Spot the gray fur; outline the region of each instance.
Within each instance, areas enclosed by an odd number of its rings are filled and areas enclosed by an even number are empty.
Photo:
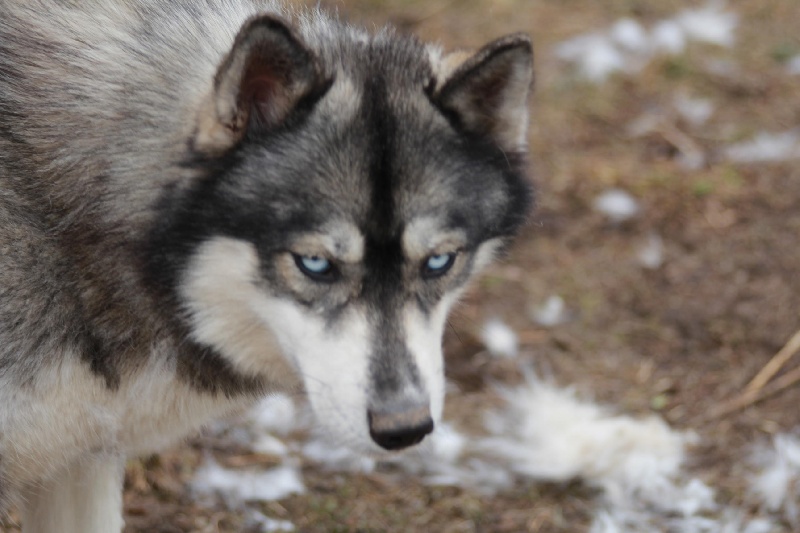
[[[424,420],[431,388],[410,351],[404,316],[438,316],[439,302],[454,298],[489,258],[488,243],[505,243],[522,223],[530,198],[523,176],[524,107],[530,83],[530,44],[524,36],[509,36],[465,60],[385,29],[372,36],[315,10],[293,12],[265,0],[86,0],[79,2],[0,0],[0,515],[7,504],[6,497],[43,485],[89,459],[149,451],[271,390],[297,390],[298,354],[242,318],[242,333],[223,347],[217,331],[203,302],[228,297],[208,286],[209,272],[237,266],[210,260],[226,248],[240,255],[242,283],[271,302],[284,302],[325,321],[324,335],[359,330],[354,317],[366,317],[369,343],[368,408],[386,420]],[[290,253],[314,255],[327,242],[335,242],[336,279],[319,281],[299,273]],[[404,236],[417,223],[423,239],[452,234],[446,249],[415,252]],[[451,252],[457,259],[445,277],[424,275],[426,254]],[[239,358],[231,349],[250,336],[258,345],[280,345],[280,350]],[[148,408],[134,405],[146,389]],[[414,417],[394,414],[402,404]]]

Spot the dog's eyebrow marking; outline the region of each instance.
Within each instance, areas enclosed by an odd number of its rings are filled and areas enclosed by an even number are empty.
[[[291,243],[292,252],[304,255],[322,255],[346,263],[357,263],[363,260],[364,252],[364,237],[355,225],[347,222],[334,222],[328,224],[319,231],[307,233],[300,236]]]
[[[464,231],[449,229],[444,227],[441,220],[434,217],[419,217],[411,221],[406,227],[402,240],[404,251],[407,258],[413,261],[423,259],[432,254],[453,252],[463,247],[468,243]]]

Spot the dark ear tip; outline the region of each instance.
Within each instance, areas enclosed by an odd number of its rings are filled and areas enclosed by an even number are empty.
[[[505,43],[509,45],[519,46],[523,46],[532,49],[533,45],[532,38],[528,33],[522,32],[517,32],[510,34],[506,35],[499,38],[494,41],[496,43]]]
[[[483,47],[483,51],[488,54],[495,55],[507,52],[516,52],[533,57],[534,49],[532,38],[527,33],[521,32],[517,32],[499,38],[489,43]]]
[[[261,27],[270,30],[288,28],[289,23],[279,16],[272,14],[259,14],[251,17],[243,23],[242,29],[255,29]]]
[[[238,40],[256,39],[265,34],[273,35],[278,34],[285,39],[292,41],[300,41],[288,21],[278,16],[271,14],[260,14],[252,17],[243,24],[239,31]]]

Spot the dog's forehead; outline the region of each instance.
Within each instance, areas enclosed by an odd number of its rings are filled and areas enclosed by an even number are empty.
[[[247,167],[247,174],[265,176],[258,198],[269,202],[272,216],[294,229],[304,219],[302,231],[311,231],[326,237],[307,247],[339,257],[360,255],[369,242],[384,243],[393,242],[404,249],[407,257],[418,258],[444,248],[456,249],[482,240],[483,227],[494,224],[505,193],[495,165],[486,163],[487,158],[466,147],[463,138],[426,92],[426,83],[433,74],[428,53],[411,41],[398,50],[376,47],[370,53],[360,49],[361,64],[352,58],[333,76],[333,83],[307,122],[274,138],[268,138]],[[331,229],[331,219],[346,220],[351,229]],[[243,182],[252,188],[249,177]]]

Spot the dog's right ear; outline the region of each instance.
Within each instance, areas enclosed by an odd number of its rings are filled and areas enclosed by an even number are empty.
[[[530,37],[518,33],[498,39],[486,45],[471,57],[458,52],[446,58],[442,67],[446,71],[450,71],[446,80],[434,95],[435,102],[441,109],[454,118],[462,128],[470,133],[493,140],[504,150],[512,152],[525,152],[527,145],[528,101],[533,81],[533,49]]]
[[[245,23],[236,38],[230,51],[221,64],[214,79],[213,89],[201,107],[193,147],[200,152],[215,153],[223,152],[238,143],[249,130],[258,129],[264,130],[278,126],[286,119],[298,103],[322,84],[322,77],[315,56],[301,41],[284,21],[269,15],[262,15],[254,18]]]

